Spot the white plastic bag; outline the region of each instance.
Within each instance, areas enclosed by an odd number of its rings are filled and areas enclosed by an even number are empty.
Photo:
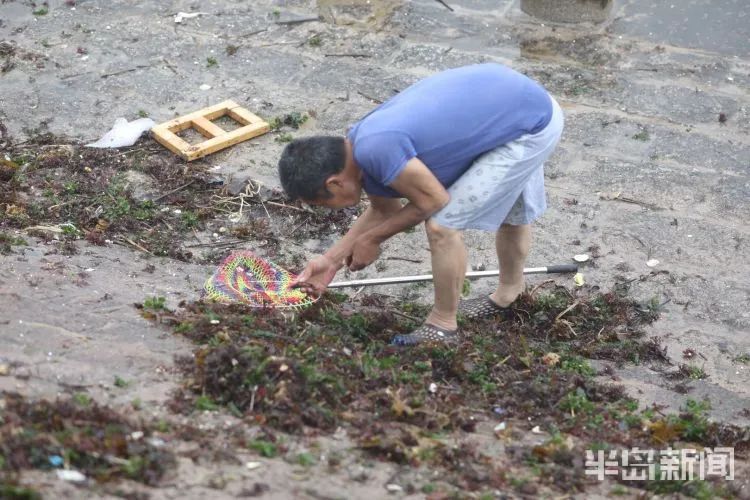
[[[116,148],[128,146],[132,146],[140,137],[145,132],[151,129],[155,124],[154,120],[147,118],[142,118],[129,122],[124,118],[121,117],[116,119],[112,129],[96,142],[86,145],[86,147],[101,148]]]

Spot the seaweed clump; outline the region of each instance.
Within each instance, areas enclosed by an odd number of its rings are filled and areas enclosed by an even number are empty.
[[[77,470],[99,482],[127,478],[149,485],[157,485],[169,470],[177,466],[174,455],[162,448],[161,444],[153,439],[154,431],[147,426],[132,423],[107,407],[100,406],[83,395],[73,399],[53,401],[29,401],[16,393],[3,393],[0,405],[3,409],[0,419],[0,473],[9,477],[25,469],[49,470],[62,467]],[[4,488],[18,488],[7,478]]]
[[[503,319],[462,322],[462,341],[456,346],[430,345],[401,350],[388,344],[393,335],[416,327],[427,309],[416,304],[390,301],[379,295],[361,296],[356,307],[339,296],[327,295],[305,311],[290,314],[268,309],[248,309],[242,306],[198,302],[181,304],[179,311],[166,313],[176,332],[198,344],[193,356],[178,360],[186,381],[171,401],[172,410],[182,413],[223,408],[246,422],[262,426],[269,437],[274,430],[292,434],[330,433],[342,426],[364,452],[382,459],[415,466],[426,464],[444,471],[446,481],[469,491],[513,485],[521,492],[525,491],[496,459],[471,444],[446,441],[445,435],[459,436],[499,422],[534,423],[553,437],[547,443],[510,454],[525,464],[532,462],[546,471],[547,483],[583,492],[588,479],[573,456],[583,456],[584,446],[645,447],[683,439],[706,444],[725,443],[741,434],[740,430],[706,424],[700,433],[692,423],[703,422],[700,412],[666,418],[655,409],[639,410],[637,402],[625,396],[623,388],[603,382],[608,362],[650,363],[659,368],[670,362],[658,339],[647,339],[642,328],[658,318],[658,310],[615,293],[571,292],[559,286],[548,293],[523,295]],[[605,366],[601,371],[592,366],[593,359]]]

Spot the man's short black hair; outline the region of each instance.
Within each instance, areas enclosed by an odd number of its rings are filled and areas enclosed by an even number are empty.
[[[301,199],[306,200],[313,200],[330,196],[325,186],[326,178],[341,172],[345,166],[346,156],[345,137],[323,136],[314,136],[294,140],[284,148],[278,166],[280,180],[284,190],[291,200]]]

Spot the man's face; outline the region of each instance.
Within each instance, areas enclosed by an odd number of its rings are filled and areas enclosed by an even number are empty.
[[[360,202],[362,189],[361,174],[359,170],[352,165],[348,164],[340,173],[330,176],[325,182],[325,188],[329,196],[321,196],[312,200],[305,200],[308,204],[313,205],[321,206],[333,209],[338,209],[355,206]]]
[[[305,202],[311,205],[320,206],[333,209],[340,209],[355,206],[359,203],[361,196],[361,187],[358,185],[344,183],[344,185],[335,185],[329,186],[330,197],[322,197],[312,200],[305,200]]]

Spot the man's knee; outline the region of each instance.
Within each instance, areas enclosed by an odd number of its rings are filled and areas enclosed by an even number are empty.
[[[515,233],[526,232],[531,230],[531,224],[512,224],[504,222],[498,230],[504,233]]]
[[[432,219],[428,219],[425,223],[426,233],[431,246],[440,246],[458,241],[461,241],[462,233],[460,230],[449,228],[441,225]]]

